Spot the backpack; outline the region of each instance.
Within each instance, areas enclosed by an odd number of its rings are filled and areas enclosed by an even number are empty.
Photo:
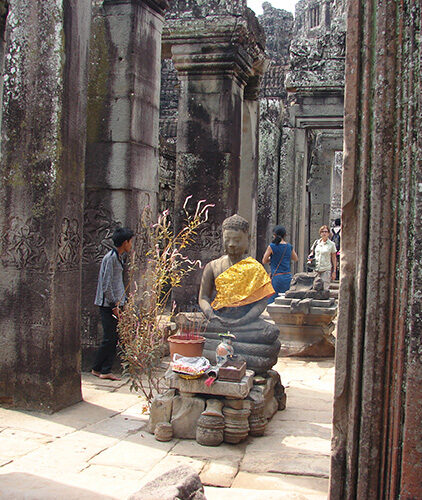
[[[340,230],[337,232],[333,232],[331,239],[334,242],[337,252],[340,251]]]

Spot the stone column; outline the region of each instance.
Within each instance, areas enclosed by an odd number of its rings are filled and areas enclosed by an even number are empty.
[[[180,90],[177,137],[175,208],[175,226],[179,229],[183,222],[184,214],[182,207],[187,196],[193,195],[193,205],[202,198],[215,205],[210,214],[210,225],[204,226],[199,235],[199,243],[192,248],[194,255],[205,263],[222,254],[220,227],[223,219],[239,211],[240,175],[242,140],[242,116],[245,85],[255,70],[256,63],[264,58],[262,34],[246,15],[246,9],[237,16],[230,14],[223,5],[212,15],[196,18],[193,12],[187,11],[185,16],[169,17],[164,34],[165,44],[171,48],[173,61],[180,81]],[[182,289],[176,290],[177,302],[185,304],[196,303],[201,273],[191,274]],[[198,8],[205,2],[197,0]]]
[[[90,53],[90,72],[88,92],[88,121],[86,163],[86,189],[83,258],[83,275],[84,289],[82,309],[83,327],[82,336],[83,358],[83,369],[89,368],[102,334],[97,308],[93,305],[100,262],[103,256],[112,246],[110,238],[114,229],[119,225],[129,226],[135,229],[140,214],[145,206],[149,204],[155,212],[157,204],[159,158],[158,153],[159,99],[160,87],[161,37],[164,10],[169,6],[167,0],[104,0],[103,4],[99,3],[94,11]]]
[[[87,55],[90,29],[91,3],[76,0],[31,2],[16,0],[10,2],[6,28],[3,110],[2,117],[0,224],[1,229],[0,284],[1,316],[0,403],[20,408],[54,411],[80,400],[80,327],[82,218],[86,116]]]
[[[331,205],[335,155],[336,151],[342,151],[343,145],[343,137],[341,131],[318,130],[316,136],[315,147],[312,152],[312,159],[307,183],[310,201],[310,205],[308,213],[309,223],[309,244],[311,245],[314,240],[319,237],[319,228],[324,224],[330,226],[330,209]]]
[[[334,428],[330,499],[412,499],[421,497],[422,457],[422,428],[421,424],[422,378],[421,362],[422,344],[422,142],[420,116],[422,102],[420,62],[422,58],[420,39],[421,21],[420,2],[415,0],[367,2],[361,0],[348,3],[345,108],[345,145],[342,200],[342,250],[334,410]]]
[[[242,129],[241,144],[241,157],[239,183],[238,208],[238,213],[250,222],[250,244],[249,251],[252,256],[261,259],[263,255],[257,255],[257,209],[258,187],[259,133],[259,102],[258,98],[259,94],[260,82],[259,78],[253,78],[249,82],[244,92]]]

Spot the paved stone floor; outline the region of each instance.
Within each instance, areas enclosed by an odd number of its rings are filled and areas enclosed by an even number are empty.
[[[136,394],[131,393],[127,384],[123,382],[102,381],[88,374],[83,375],[83,389],[84,401],[52,415],[0,409],[0,499],[124,499],[155,477],[180,464],[189,464],[199,472],[209,500],[239,499],[246,500],[301,499],[318,500],[327,499],[334,367],[333,360],[308,361],[296,359],[280,358],[276,368],[280,373],[288,395],[286,410],[277,413],[269,424],[264,437],[250,438],[239,445],[224,444],[218,447],[204,447],[191,440],[173,440],[167,443],[159,443],[144,429],[148,417],[142,413],[143,404]]]

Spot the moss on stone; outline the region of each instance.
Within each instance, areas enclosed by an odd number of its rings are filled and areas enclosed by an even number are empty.
[[[88,99],[87,106],[87,143],[94,143],[99,141],[101,133],[102,122],[108,95],[109,81],[109,77],[111,70],[111,64],[105,23],[103,17],[99,16],[93,21],[90,48],[89,75],[87,94]]]

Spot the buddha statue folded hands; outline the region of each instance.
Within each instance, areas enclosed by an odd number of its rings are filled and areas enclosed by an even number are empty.
[[[219,333],[230,331],[236,338],[233,343],[235,353],[241,356],[246,360],[248,368],[253,370],[257,373],[264,373],[276,363],[280,345],[278,338],[278,328],[259,317],[267,306],[267,298],[274,293],[269,276],[261,264],[251,257],[246,255],[249,244],[248,232],[249,228],[248,222],[237,214],[223,221],[223,241],[226,254],[221,257],[210,262],[204,268],[199,295],[199,304],[203,313],[209,321],[206,330],[203,334],[207,340],[205,346],[204,355],[215,363],[215,349],[220,341]]]

